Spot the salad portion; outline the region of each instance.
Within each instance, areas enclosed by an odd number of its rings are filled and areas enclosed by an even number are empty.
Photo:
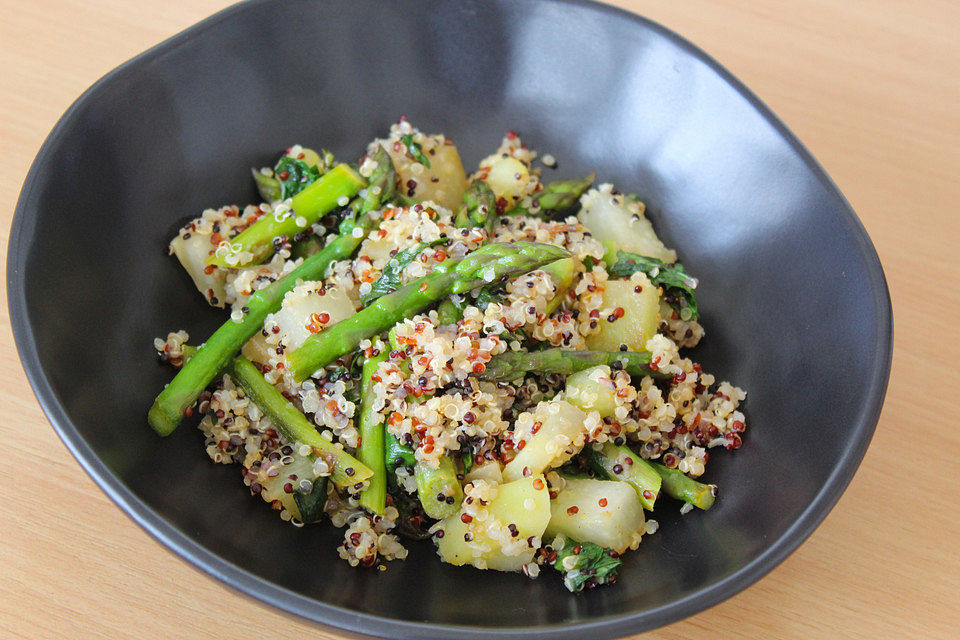
[[[711,448],[737,449],[742,445],[744,391],[711,375],[681,352],[704,337],[696,296],[697,282],[658,237],[640,199],[589,177],[549,182],[542,177],[557,161],[528,149],[513,131],[467,176],[454,141],[440,134],[426,135],[401,118],[385,138],[371,141],[356,163],[338,161],[331,152],[292,146],[272,167],[252,171],[263,203],[209,209],[182,227],[169,246],[208,304],[230,310],[221,328],[199,342],[180,330],[153,342],[161,359],[180,369],[149,409],[148,422],[163,437],[185,420],[199,426],[207,453],[215,463],[239,465],[244,484],[295,527],[326,522],[345,530],[338,554],[353,566],[386,568],[387,561],[404,558],[412,541],[429,539],[443,562],[535,576],[553,566],[571,592],[616,581],[623,554],[659,528],[649,512],[679,505],[681,512],[712,507],[717,487],[700,482]]]

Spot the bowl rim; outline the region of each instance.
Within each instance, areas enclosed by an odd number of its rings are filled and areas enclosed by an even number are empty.
[[[99,487],[144,531],[183,560],[237,592],[308,621],[331,626],[343,631],[389,637],[441,638],[458,637],[467,640],[483,638],[578,639],[588,630],[593,638],[607,638],[645,631],[699,613],[738,593],[770,572],[803,543],[826,517],[852,479],[868,447],[878,423],[889,379],[893,336],[892,305],[880,259],[861,221],[830,177],[800,141],[757,96],[710,55],[672,30],[638,14],[593,0],[528,0],[524,2],[572,5],[607,14],[655,32],[714,71],[771,124],[825,188],[837,195],[842,206],[841,218],[856,243],[868,275],[869,294],[876,310],[877,331],[873,367],[866,372],[868,392],[850,429],[851,437],[827,480],[796,521],[760,555],[712,585],[648,611],[607,616],[580,622],[551,624],[534,627],[484,627],[398,620],[347,609],[295,593],[230,563],[191,539],[141,500],[115,476],[79,434],[44,373],[27,315],[25,269],[31,232],[31,211],[37,210],[38,183],[75,114],[130,68],[142,64],[193,40],[240,13],[275,0],[247,0],[225,8],[139,54],[110,71],[81,94],[64,113],[44,141],[25,178],[14,214],[8,243],[7,270],[8,311],[19,357],[40,407],[64,444]]]

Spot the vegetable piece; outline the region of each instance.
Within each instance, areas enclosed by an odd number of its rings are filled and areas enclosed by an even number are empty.
[[[538,475],[499,485],[496,497],[489,502],[487,509],[492,517],[482,522],[472,518],[468,524],[458,513],[443,520],[439,530],[445,531],[442,536],[437,532],[435,539],[440,557],[446,562],[456,565],[472,565],[477,567],[502,571],[518,571],[533,559],[536,549],[525,543],[528,538],[542,536],[550,518],[550,500],[545,479]],[[516,534],[509,528],[510,538],[523,542],[508,551],[503,549],[500,542],[503,527],[515,526]],[[469,535],[470,541],[465,540],[465,535]]]
[[[324,247],[323,239],[311,234],[309,237],[302,241],[295,243],[291,250],[291,259],[301,258],[305,259],[317,253]]]
[[[523,191],[530,181],[530,171],[526,164],[511,156],[507,156],[498,159],[491,165],[485,179],[495,196],[495,200],[503,199],[507,207],[519,200],[523,195]]]
[[[302,345],[306,339],[351,316],[356,312],[354,305],[345,290],[339,287],[324,289],[324,295],[319,295],[314,289],[306,295],[299,295],[300,290],[295,294],[285,296],[280,308],[272,317],[278,327],[286,349],[295,349]]]
[[[416,161],[422,164],[427,168],[431,167],[430,161],[423,153],[421,145],[413,141],[414,134],[408,134],[401,137],[401,141],[406,148],[409,155]]]
[[[252,225],[229,241],[230,247],[227,251],[220,249],[206,259],[207,264],[233,268],[261,263],[275,252],[274,239],[283,236],[289,239],[316,222],[325,214],[346,203],[366,185],[366,181],[353,169],[344,163],[333,168],[292,198],[290,211],[281,218],[277,213],[265,215]]]
[[[556,288],[554,295],[548,302],[544,311],[545,316],[553,313],[563,301],[568,291],[572,285],[576,274],[576,262],[572,257],[567,259],[559,260],[544,266],[542,270],[546,272],[551,278]]]
[[[458,512],[463,498],[463,490],[457,478],[457,472],[453,460],[448,456],[441,456],[438,469],[432,468],[422,463],[417,463],[415,467],[415,475],[418,496],[427,515],[436,519],[442,519]]]
[[[488,244],[478,249],[460,261],[448,260],[436,266],[431,274],[413,281],[395,292],[381,297],[353,316],[310,338],[289,356],[291,370],[297,380],[303,380],[321,367],[354,350],[362,340],[378,335],[402,320],[412,316],[448,296],[477,288],[500,278],[516,276],[568,255],[564,249],[550,245],[526,242],[517,242],[508,244]]]
[[[481,457],[476,460],[470,470],[465,473],[464,482],[474,482],[480,480],[485,480],[497,484],[503,484],[502,468],[498,460],[489,461]]]
[[[385,457],[387,468],[391,470],[400,465],[413,466],[417,463],[413,449],[411,447],[401,444],[399,440],[392,434],[386,432],[385,439]]]
[[[206,263],[211,247],[210,234],[206,233],[193,232],[187,238],[180,234],[170,242],[170,249],[191,278],[198,289],[212,306],[224,308],[226,295],[225,291],[226,273],[223,269],[210,269]]]
[[[305,524],[311,524],[320,521],[324,515],[324,511],[328,496],[328,484],[327,477],[321,476],[314,479],[309,492],[305,492],[299,489],[294,492],[293,496],[301,521]]]
[[[551,216],[568,210],[575,206],[580,198],[592,184],[595,178],[594,172],[584,178],[562,181],[556,181],[549,183],[523,200],[504,214],[507,215],[524,215]]]
[[[240,353],[255,363],[268,364],[271,356],[275,354],[275,347],[270,346],[261,332],[257,332],[244,344]]]
[[[584,454],[593,469],[607,479],[629,483],[635,489],[638,498],[644,509],[652,511],[656,500],[659,494],[662,482],[660,474],[651,464],[638,456],[626,446],[618,446],[611,442],[606,442],[598,449],[596,445],[585,447]]]
[[[496,195],[485,180],[476,179],[472,182],[464,194],[462,204],[456,216],[455,221],[456,227],[465,228],[477,227],[486,228],[489,232],[496,220]]]
[[[656,334],[660,321],[658,289],[645,279],[639,282],[632,280],[608,281],[602,293],[603,309],[607,310],[607,315],[601,315],[599,333],[589,335],[586,339],[587,347],[592,350],[617,351],[625,344],[628,351],[638,352],[644,350],[647,341]]]
[[[420,153],[428,159],[429,165],[423,164],[409,152],[409,147],[401,142],[395,145],[388,142],[384,146],[396,168],[398,179],[402,189],[402,197],[411,199],[407,203],[400,201],[404,206],[418,202],[431,201],[454,212],[460,204],[467,185],[466,175],[456,147],[442,135],[431,136],[425,135],[416,141]]]
[[[239,322],[228,320],[202,345],[195,358],[191,359],[158,396],[148,414],[148,422],[160,436],[166,436],[173,432],[179,424],[187,407],[193,405],[200,393],[229,363],[242,346],[262,327],[266,316],[278,310],[286,293],[300,281],[321,279],[330,263],[350,257],[368,231],[380,220],[367,214],[379,209],[381,201],[368,197],[360,207],[355,218],[348,218],[341,223],[339,236],[318,253],[306,260],[292,272],[268,286],[255,292],[247,301],[247,312]],[[393,197],[395,176],[386,154],[380,153],[381,161],[370,180],[370,186],[380,186],[379,196],[386,202]]]
[[[689,275],[681,263],[666,263],[660,260],[618,250],[616,262],[608,267],[608,273],[613,277],[628,278],[637,271],[643,272],[654,286],[662,286],[665,298],[672,308],[676,310],[682,320],[691,320],[699,317],[695,291],[699,281]]]
[[[539,351],[509,351],[493,357],[487,364],[485,369],[478,377],[483,380],[494,381],[510,381],[518,379],[529,372],[568,375],[601,365],[615,365],[621,367],[633,376],[646,376],[663,377],[662,373],[649,369],[651,356],[649,352],[589,351],[566,350],[558,348],[549,348]]]
[[[448,242],[448,238],[441,238],[431,241],[418,243],[398,253],[390,259],[384,267],[380,277],[373,285],[369,293],[361,297],[362,306],[366,306],[374,300],[382,296],[395,291],[400,287],[401,277],[403,270],[421,254],[427,248]]]
[[[239,355],[233,362],[229,370],[230,375],[242,386],[247,395],[291,443],[301,443],[309,445],[313,450],[315,455],[325,460],[332,471],[330,478],[339,488],[348,488],[365,481],[373,476],[373,470],[320,435],[315,426],[278,391],[273,385],[266,381],[256,366],[244,357]],[[202,348],[194,358],[199,357]]]
[[[258,481],[261,485],[259,496],[269,504],[279,501],[290,514],[303,522],[308,523],[300,506],[302,501],[309,517],[316,516],[310,523],[322,518],[326,497],[325,489],[327,481],[327,477],[318,477],[314,479],[313,463],[314,455],[300,456],[295,449],[291,455],[293,461],[283,465],[279,474],[273,477],[260,475]],[[298,501],[299,484],[302,479],[309,479],[313,482],[323,485],[323,497],[319,505],[302,496]],[[297,488],[288,494],[285,487],[288,483]],[[319,513],[311,512],[311,508],[319,508]],[[296,476],[296,481],[290,481],[291,474]]]
[[[662,477],[662,488],[665,493],[673,498],[684,501],[698,508],[705,510],[710,508],[715,500],[717,489],[716,485],[702,483],[689,477],[678,469],[669,468],[659,463],[650,463],[653,468]]]
[[[638,542],[644,531],[645,519],[642,506],[632,486],[622,482],[574,478],[565,476],[563,488],[551,503],[551,518],[546,530],[548,536],[562,534],[572,539],[591,542],[621,553]]]
[[[385,426],[379,413],[374,410],[373,376],[381,363],[387,359],[388,353],[383,352],[366,360],[363,365],[361,377],[361,409],[358,428],[361,440],[357,450],[357,458],[370,468],[374,474],[369,478],[369,484],[361,493],[359,502],[361,506],[376,514],[383,514],[386,504],[386,469]]]
[[[268,168],[264,168],[262,171],[257,169],[250,169],[259,194],[264,202],[271,203],[281,200],[282,191],[280,181],[274,177],[272,173]]]
[[[611,376],[611,368],[606,365],[600,365],[571,374],[566,380],[564,399],[586,412],[597,410],[603,418],[613,416],[617,405],[616,400],[616,388]]]
[[[533,419],[540,423],[535,433],[528,431],[515,431],[514,440],[514,447],[520,449],[515,458],[505,466],[503,473],[505,480],[509,481],[540,474],[552,467],[560,466],[581,449],[587,434],[585,423],[586,413],[564,400],[555,400],[539,405]]]
[[[278,162],[274,170],[274,175],[280,186],[280,199],[285,200],[296,195],[319,178],[322,171],[316,166],[311,166],[302,160],[284,156]]]
[[[311,149],[299,147],[300,151],[296,157],[288,154],[283,155],[273,169],[252,170],[255,183],[263,200],[270,203],[283,200],[294,195],[314,181],[331,167],[334,161],[333,153],[324,149],[321,155]]]
[[[463,309],[456,304],[452,299],[448,298],[440,302],[437,309],[438,317],[438,324],[454,324],[463,318]]]
[[[563,575],[564,586],[571,592],[576,593],[584,589],[615,582],[623,560],[616,552],[602,547],[591,542],[579,542],[558,534],[549,545],[557,554],[552,566]]]
[[[602,184],[599,188],[588,191],[581,199],[581,208],[578,217],[596,239],[604,245],[610,255],[615,255],[616,251],[621,250],[660,259],[666,262],[676,262],[676,253],[664,245],[657,236],[649,220],[644,216],[645,206],[634,197],[614,192],[611,184]]]

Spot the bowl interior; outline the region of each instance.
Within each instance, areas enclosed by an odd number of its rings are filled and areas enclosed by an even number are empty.
[[[54,425],[91,473],[138,521],[181,554],[242,590],[311,618],[366,632],[426,637],[444,635],[439,627],[415,629],[401,622],[462,626],[465,638],[493,628],[512,636],[539,626],[545,635],[583,637],[570,623],[597,623],[593,637],[641,630],[705,607],[749,584],[792,550],[824,516],[851,476],[872,434],[887,377],[890,326],[886,290],[874,250],[840,194],[783,127],[711,62],[665,30],[615,10],[583,2],[436,2],[254,2],[229,10],[122,67],[85,95],[67,114],[41,152],[24,189],[11,242],[10,291],[13,321],[26,369]],[[705,478],[721,487],[716,508],[683,516],[666,500],[654,516],[662,526],[628,558],[617,586],[572,597],[552,575],[541,580],[441,565],[429,544],[414,544],[409,558],[382,572],[357,571],[336,556],[341,532],[326,525],[295,530],[246,492],[236,468],[210,465],[198,431],[184,427],[164,441],[145,424],[146,409],[172,373],[152,357],[152,338],[183,327],[199,342],[225,317],[207,308],[165,247],[177,223],[207,207],[255,200],[248,167],[269,164],[277,150],[295,142],[327,147],[349,160],[401,114],[428,132],[445,132],[456,141],[466,164],[473,167],[512,128],[531,146],[558,158],[559,168],[545,177],[574,177],[592,170],[621,189],[640,194],[662,236],[699,280],[706,339],[692,354],[707,370],[748,390],[748,430],[741,451],[713,453]]]

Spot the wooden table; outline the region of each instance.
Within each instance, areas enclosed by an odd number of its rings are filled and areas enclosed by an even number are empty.
[[[657,638],[821,638],[958,637],[960,621],[960,428],[958,424],[960,277],[960,4],[954,0],[893,1],[777,0],[617,0],[619,4],[661,22],[704,48],[754,90],[787,124],[822,163],[857,211],[879,251],[892,292],[896,329],[893,369],[885,408],[867,457],[844,497],[807,543],[757,585],[704,613],[649,634]],[[340,638],[242,598],[174,557],[131,522],[89,479],[50,428],[28,386],[16,354],[4,302],[0,318],[0,437],[8,448],[0,493],[0,633],[25,638],[245,638],[251,623],[277,637]],[[224,0],[5,0],[0,29],[0,149],[0,219],[7,230],[23,177],[43,139],[68,105],[89,85],[119,63],[225,6]],[[210,610],[231,611],[230,616],[208,616]]]

